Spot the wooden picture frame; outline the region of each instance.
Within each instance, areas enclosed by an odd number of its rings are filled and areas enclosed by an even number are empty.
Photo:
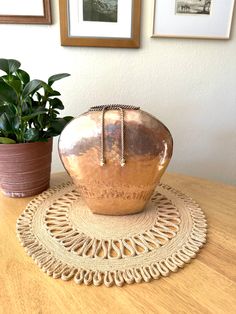
[[[194,38],[205,39],[229,39],[233,15],[235,4],[235,0],[228,0],[226,1],[218,0],[154,0],[153,28],[152,37]]]
[[[10,0],[12,1],[6,0],[0,0],[0,23],[5,24],[52,24],[51,11],[51,0]],[[1,6],[1,2],[5,2],[2,4]]]
[[[140,44],[140,26],[141,4],[141,0],[116,0],[111,1],[112,4],[116,3],[116,11],[117,17],[115,21],[108,20],[92,20],[91,15],[90,16],[90,20],[85,20],[86,5],[88,6],[89,1],[94,5],[92,2],[94,0],[59,0],[60,20],[61,46],[79,46],[102,47],[125,48],[139,48]],[[104,18],[104,14],[100,15]]]

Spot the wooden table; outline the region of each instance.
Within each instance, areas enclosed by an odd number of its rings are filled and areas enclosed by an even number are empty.
[[[165,278],[147,283],[128,285],[121,288],[117,287],[112,288],[77,285],[72,281],[64,282],[60,279],[56,280],[43,273],[26,254],[16,238],[15,229],[16,220],[30,199],[9,199],[0,194],[0,312],[5,314],[48,313],[56,314],[61,313],[133,313],[215,313],[236,313],[236,271],[235,267],[236,251],[236,187],[211,182],[197,178],[174,174],[166,174],[162,181],[193,197],[205,211],[209,225],[208,242],[195,260],[180,271]],[[63,181],[66,175],[61,173],[52,176],[52,185],[57,184]]]

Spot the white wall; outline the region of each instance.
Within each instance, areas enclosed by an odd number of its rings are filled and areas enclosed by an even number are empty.
[[[92,105],[115,103],[141,105],[143,109],[152,113],[165,123],[172,132],[175,144],[173,158],[168,171],[183,173],[229,183],[236,185],[236,14],[233,21],[231,39],[225,40],[157,39],[150,39],[151,31],[153,0],[143,0],[142,14],[141,49],[86,48],[80,47],[60,47],[59,15],[58,1],[52,0],[53,22],[52,26],[38,25],[0,25],[0,57],[20,59],[23,68],[29,71],[33,78],[47,79],[49,75],[61,72],[68,72],[72,76],[57,83],[57,88],[62,92],[62,99],[67,108],[64,114],[78,115]],[[53,170],[57,171],[62,169],[55,144],[53,160]]]

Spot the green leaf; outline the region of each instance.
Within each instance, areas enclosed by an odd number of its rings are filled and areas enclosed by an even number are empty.
[[[67,123],[66,119],[62,118],[58,118],[54,120],[51,123],[51,128],[58,133],[57,134],[57,135],[60,134],[68,122]]]
[[[30,94],[34,94],[37,90],[41,88],[42,84],[42,81],[36,79],[34,80],[33,80],[27,83],[23,90],[22,94],[22,98],[24,99],[28,97]]]
[[[36,94],[38,102],[40,102],[42,98],[42,95],[38,92],[36,92]]]
[[[0,59],[0,70],[1,70],[8,74],[14,73],[16,70],[20,68],[21,64],[19,61],[12,59]]]
[[[28,102],[23,102],[22,107],[22,113],[23,115],[27,115],[30,114],[30,106]]]
[[[16,106],[12,104],[10,104],[6,105],[0,106],[0,115],[4,112],[9,116],[13,117],[16,116],[17,112],[17,110]]]
[[[16,104],[17,102],[17,95],[14,89],[10,86],[4,82],[1,81],[0,84],[0,103],[5,103],[12,104],[10,103]]]
[[[55,129],[50,128],[44,133],[44,137],[48,138],[52,137],[57,136],[61,133],[60,132],[53,130]]]
[[[16,74],[18,77],[23,83],[25,85],[30,81],[30,77],[28,73],[23,70],[19,69],[16,71]]]
[[[3,112],[7,112],[6,111],[7,106],[5,105],[0,105],[0,116]]]
[[[21,92],[22,88],[22,84],[20,80],[20,79],[13,75],[4,75],[6,76],[2,76],[3,81],[14,89],[17,94]]]
[[[49,129],[47,131],[47,136],[51,136],[51,137],[59,135],[67,124],[74,118],[70,116],[67,116],[63,118],[58,118],[51,121],[51,125]]]
[[[42,86],[47,93],[53,93],[53,89],[46,83],[42,81],[41,82]]]
[[[60,96],[61,95],[60,92],[59,92],[55,90],[53,90],[53,91],[48,93],[49,97],[56,96]]]
[[[58,114],[59,116],[60,112],[54,109],[53,111],[52,111],[55,117],[57,117]]]
[[[38,106],[33,108],[33,112],[32,113],[38,114],[47,113],[48,111],[48,109],[43,106]]]
[[[71,116],[66,116],[62,118],[68,123],[75,118]]]
[[[31,115],[24,116],[23,115],[22,120],[26,122],[37,116],[41,114],[44,114],[48,111],[44,110],[40,110],[42,111],[37,111],[30,114]]]
[[[30,128],[27,130],[26,131],[24,135],[24,139],[28,142],[34,142],[38,140],[39,138],[39,130],[38,130],[34,128]]]
[[[37,100],[39,99],[35,100],[31,97],[28,97],[27,102],[30,103],[33,108],[37,108],[39,106],[40,102]]]
[[[12,122],[12,129],[16,131],[18,131],[20,127],[21,121],[19,117],[17,116],[16,116],[12,119],[11,124]]]
[[[6,113],[9,115],[14,116],[16,115],[17,111],[16,107],[14,106],[16,105],[10,104],[6,105],[0,105],[0,115],[5,112]]]
[[[60,109],[60,110],[64,109],[64,106],[62,102],[59,98],[52,98],[54,99],[49,99],[50,106],[54,109]]]
[[[40,129],[45,129],[49,123],[49,116],[46,114],[41,114],[37,117],[37,121],[34,121],[34,123],[38,123],[40,127]]]
[[[61,73],[59,74],[53,75],[49,77],[48,81],[48,85],[50,86],[56,81],[69,76],[71,75],[67,73]]]
[[[13,118],[8,115],[5,113],[3,113],[0,117],[0,130],[2,130],[7,133],[10,133],[12,130],[12,124]]]
[[[37,142],[48,142],[48,138],[41,138],[43,137],[39,138]],[[46,134],[46,132],[43,133]]]
[[[12,139],[4,137],[0,137],[0,144],[14,144],[17,142]]]

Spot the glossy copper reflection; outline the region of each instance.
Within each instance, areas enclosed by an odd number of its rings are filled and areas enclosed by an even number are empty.
[[[125,127],[124,131],[125,139],[125,155],[126,163],[125,167],[121,167],[120,163],[121,143],[121,137],[120,114],[119,110],[109,110],[105,112],[104,122],[104,152],[106,160],[106,164],[102,167],[100,165],[100,157],[101,149],[100,147],[102,130],[101,125],[101,111],[90,111],[83,114],[68,124],[61,134],[59,141],[59,153],[64,166],[70,175],[85,201],[93,213],[113,215],[122,215],[140,212],[144,209],[167,166],[172,155],[173,143],[171,135],[169,131],[161,122],[151,115],[141,110],[124,110],[124,115]]]

